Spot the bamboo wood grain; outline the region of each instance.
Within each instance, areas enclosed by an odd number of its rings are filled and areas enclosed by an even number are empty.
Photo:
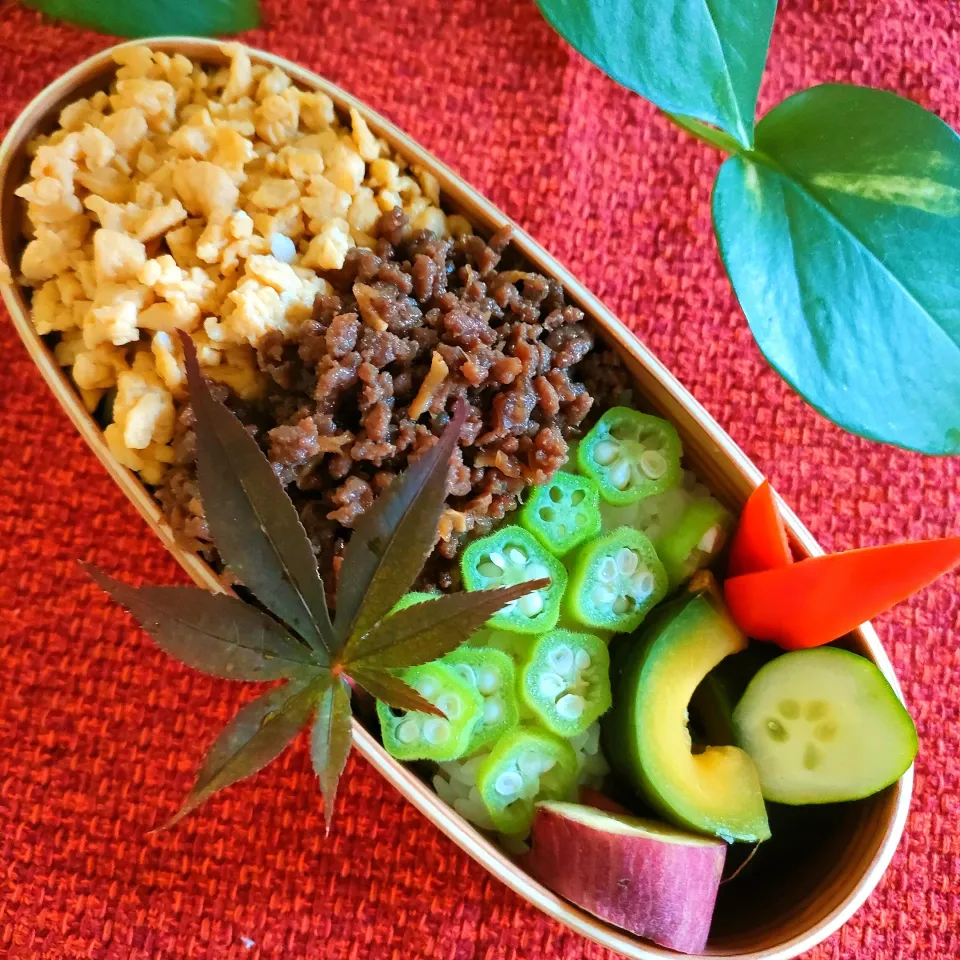
[[[912,789],[912,768],[895,786],[868,801],[849,806],[842,827],[847,838],[841,852],[811,892],[797,880],[797,895],[784,897],[788,905],[768,915],[749,911],[742,917],[722,918],[723,935],[712,938],[705,955],[735,957],[741,960],[791,960],[831,934],[855,912],[878,883],[890,861],[904,827]],[[569,299],[584,310],[601,336],[617,350],[631,371],[643,401],[678,426],[688,462],[721,499],[738,509],[763,476],[697,401],[626,327],[566,270],[520,229],[515,228],[515,245],[537,270],[560,281]],[[360,753],[435,825],[477,861],[524,898],[570,928],[634,960],[675,957],[674,953],[647,943],[582,912],[535,881],[449,807],[418,777],[387,755],[373,736],[354,720],[354,742]],[[77,392],[31,324],[29,306],[21,288],[3,286],[2,295],[17,331],[51,390],[93,452],[160,539],[198,585],[217,591],[223,589],[208,564],[180,547],[154,499],[135,475],[113,460],[98,424],[85,410]],[[116,67],[108,49],[82,62],[44,90],[27,106],[0,146],[0,225],[3,258],[16,274],[23,243],[20,236],[21,206],[13,192],[26,176],[25,146],[32,136],[53,129],[62,106],[108,84]],[[265,52],[251,51],[253,61],[281,67],[302,87],[322,90],[343,114],[355,106],[374,132],[401,154],[433,172],[440,184],[446,209],[462,212],[485,233],[510,222],[507,217],[397,128],[338,87],[306,69]],[[210,63],[226,61],[216,42],[193,38],[161,38],[141,41],[157,49]],[[853,637],[853,648],[873,659],[898,691],[892,667],[873,629],[867,623]],[[794,513],[780,502],[794,547],[804,556],[823,553]]]

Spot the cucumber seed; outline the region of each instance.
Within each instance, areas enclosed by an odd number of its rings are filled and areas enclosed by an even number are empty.
[[[789,733],[784,725],[777,718],[770,718],[766,725],[770,738],[777,742],[786,742],[789,738]]]

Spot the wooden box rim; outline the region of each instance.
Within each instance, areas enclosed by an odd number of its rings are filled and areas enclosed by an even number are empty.
[[[355,107],[373,131],[403,155],[434,172],[448,206],[464,212],[471,221],[493,229],[509,223],[514,226],[516,246],[538,271],[557,278],[572,301],[584,310],[607,341],[613,344],[631,369],[641,391],[679,428],[688,456],[715,491],[730,502],[741,504],[763,476],[719,425],[653,354],[588,290],[505,215],[390,122],[335,85],[299,65],[263,51],[247,47],[253,61],[278,66],[302,86],[324,91],[343,113]],[[357,721],[353,720],[354,741],[359,753],[446,835],[511,889],[569,928],[634,960],[651,960],[679,956],[600,921],[557,896],[530,877],[442,801],[429,787],[389,755]],[[704,956],[724,956],[747,960],[791,960],[815,946],[847,921],[875,888],[890,862],[905,825],[912,791],[912,767],[877,806],[869,834],[858,844],[856,862],[838,865],[839,876],[817,893],[820,900],[832,899],[828,909],[812,904],[783,931],[765,931],[766,944],[742,950],[708,949]],[[22,170],[23,147],[62,106],[116,68],[111,54],[118,48],[140,44],[210,62],[223,62],[220,41],[187,37],[159,37],[117,44],[86,59],[41,91],[20,114],[0,146],[0,222],[2,258],[15,274],[19,259],[19,225],[13,193]],[[210,568],[196,556],[180,549],[156,502],[135,475],[113,460],[99,428],[31,323],[29,309],[20,287],[2,285],[2,296],[22,341],[59,402],[95,455],[155,533],[197,584],[215,590],[222,589]],[[899,694],[894,670],[873,628],[867,623],[856,632],[857,646],[879,666]],[[796,514],[780,501],[790,537],[801,554],[818,555],[823,552]]]

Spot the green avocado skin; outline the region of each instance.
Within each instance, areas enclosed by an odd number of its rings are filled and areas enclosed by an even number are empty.
[[[601,721],[604,750],[608,760],[616,771],[652,806],[672,821],[690,827],[686,821],[678,821],[676,812],[667,805],[653,783],[645,776],[640,751],[640,738],[637,721],[638,691],[644,667],[650,658],[657,655],[658,641],[672,629],[682,629],[688,618],[683,615],[697,597],[691,594],[662,605],[640,630],[628,636],[621,636],[611,648],[611,679],[613,707]]]
[[[637,633],[619,639],[611,650],[611,674],[613,707],[601,721],[604,751],[613,768],[654,809],[670,822],[698,833],[718,836],[728,841],[758,842],[769,838],[770,832],[765,816],[745,819],[715,820],[686,804],[671,801],[660,787],[646,773],[643,758],[643,734],[639,724],[639,708],[643,692],[643,674],[647,665],[669,656],[676,638],[684,636],[715,617],[722,615],[717,608],[718,601],[705,592],[688,594],[660,607]]]

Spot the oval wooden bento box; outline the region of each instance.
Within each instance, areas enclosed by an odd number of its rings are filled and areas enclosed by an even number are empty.
[[[819,840],[792,852],[775,872],[775,878],[736,894],[736,883],[722,894],[707,955],[774,960],[794,958],[830,935],[857,910],[879,881],[891,859],[905,823],[912,789],[912,769],[895,785],[874,798],[831,810],[813,826]],[[603,305],[527,235],[517,229],[515,244],[538,271],[558,278],[569,296],[591,319],[602,336],[619,351],[646,402],[678,426],[688,461],[721,499],[738,509],[762,475],[713,419],[647,349]],[[355,747],[394,786],[455,843],[521,896],[570,928],[632,959],[677,956],[587,915],[536,882],[449,807],[414,774],[387,755],[371,734],[354,720]],[[18,332],[52,391],[95,454],[146,521],[199,586],[221,589],[210,567],[178,546],[155,501],[135,475],[113,461],[98,425],[85,410],[74,389],[31,324],[28,302],[20,288],[3,286],[3,297]],[[26,174],[25,144],[34,134],[51,129],[63,104],[107,86],[115,66],[108,49],[77,65],[35,98],[9,131],[0,150],[2,257],[15,273],[22,248],[19,202],[13,192]],[[343,112],[355,106],[375,132],[404,155],[434,172],[442,187],[445,208],[463,212],[482,231],[494,231],[509,219],[397,128],[321,76],[267,53],[251,50],[253,60],[281,67],[300,85],[325,91]],[[155,48],[212,63],[225,61],[216,41],[188,38],[165,38],[141,41]],[[893,669],[873,629],[867,624],[850,638],[851,647],[873,659],[896,687]],[[794,546],[802,556],[822,553],[812,536],[789,509],[783,510]]]

